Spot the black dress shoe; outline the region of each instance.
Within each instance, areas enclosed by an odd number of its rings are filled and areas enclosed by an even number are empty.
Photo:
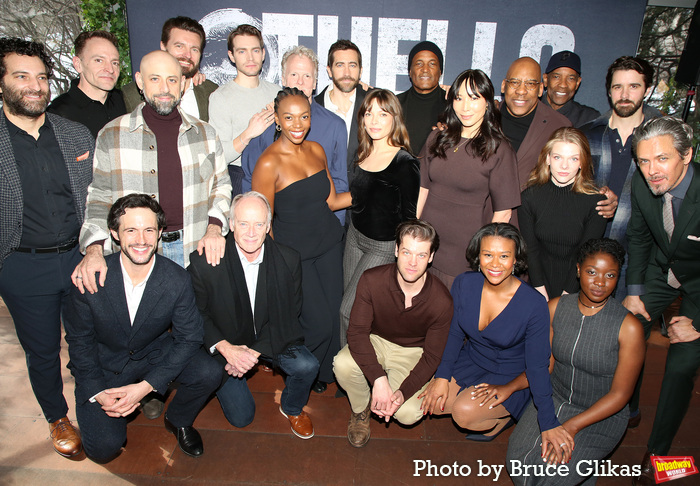
[[[324,393],[327,389],[327,384],[321,381],[317,380],[313,383],[313,384],[311,388],[312,391],[316,393],[320,394]]]
[[[176,436],[180,449],[186,454],[192,457],[200,457],[203,453],[203,444],[201,436],[193,426],[175,427],[165,416],[164,420],[165,426],[167,430]]]
[[[652,486],[656,485],[656,483],[653,466],[651,462],[651,453],[647,450],[641,464],[641,474],[638,476],[633,478],[632,481],[633,486]]]

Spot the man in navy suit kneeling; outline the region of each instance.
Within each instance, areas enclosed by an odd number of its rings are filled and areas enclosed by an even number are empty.
[[[145,194],[131,194],[118,199],[111,208],[108,217],[108,224],[112,237],[120,246],[121,252],[106,257],[108,271],[104,287],[94,294],[81,294],[77,288],[72,289],[71,300],[64,317],[70,360],[69,367],[76,380],[76,413],[83,437],[83,445],[87,455],[98,462],[106,462],[117,456],[126,440],[127,416],[134,412],[145,395],[153,391],[163,394],[172,382],[178,382],[179,386],[165,416],[165,427],[176,435],[181,450],[191,456],[197,457],[203,454],[202,438],[192,425],[197,415],[209,397],[222,381],[223,375],[219,366],[203,349],[203,325],[189,276],[181,267],[156,253],[162,230],[165,226],[165,214],[156,200]]]

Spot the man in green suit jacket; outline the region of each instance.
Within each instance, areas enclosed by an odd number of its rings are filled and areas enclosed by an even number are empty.
[[[629,246],[629,264],[627,274],[628,297],[622,303],[644,323],[647,338],[652,324],[677,297],[682,297],[679,314],[668,321],[669,348],[665,372],[653,427],[642,467],[642,475],[635,479],[635,484],[654,484],[653,471],[649,463],[649,455],[666,455],[686,413],[693,389],[695,376],[700,365],[700,264],[700,167],[692,161],[692,128],[678,119],[671,117],[662,117],[647,121],[635,132],[633,147],[639,169],[632,179],[632,212],[627,231]]]

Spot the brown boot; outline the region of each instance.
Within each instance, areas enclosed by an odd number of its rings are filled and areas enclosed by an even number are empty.
[[[348,424],[347,435],[349,441],[352,446],[357,448],[364,447],[370,439],[370,406],[368,404],[365,410],[360,413],[352,413]]]
[[[651,486],[656,485],[656,483],[653,466],[651,462],[651,453],[647,450],[643,459],[641,466],[641,473],[639,476],[632,479],[632,484],[635,486]]]

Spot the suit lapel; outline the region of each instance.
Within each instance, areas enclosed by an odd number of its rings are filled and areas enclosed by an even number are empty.
[[[118,323],[118,327],[124,332],[127,337],[131,334],[132,328],[130,320],[124,287],[124,283],[122,271],[120,263],[120,253],[116,253],[113,257],[108,257],[108,269],[107,280],[104,287],[100,292],[106,292],[106,293],[113,315],[115,315]]]
[[[700,176],[698,176],[698,166],[693,166],[694,170],[693,178],[684,199],[676,219],[673,236],[671,241],[670,254],[673,254],[680,242],[687,237],[686,229],[690,222],[694,220],[696,216],[698,206],[697,202],[700,195]]]
[[[162,284],[165,279],[164,267],[159,262],[160,258],[165,258],[155,255],[154,268],[146,284],[143,295],[138,308],[131,331],[132,338],[147,321],[149,316],[159,301],[165,288]]]
[[[231,258],[227,258],[227,262],[230,272],[233,276],[233,280],[226,279],[228,284],[235,286],[231,290],[230,295],[237,300],[237,305],[230,305],[226,306],[233,321],[237,323],[238,319],[243,319],[243,322],[253,322],[253,315],[245,278],[239,255],[235,247],[235,242],[232,236],[226,240],[232,242],[227,245],[227,251]],[[235,308],[241,309],[240,315],[236,315]]]
[[[267,269],[268,259],[267,254],[263,256],[263,260],[259,268],[258,279],[256,286],[255,312],[254,317],[255,323],[262,323],[266,321],[268,312],[267,305],[268,305],[267,298]],[[267,250],[269,253],[269,244]]]

